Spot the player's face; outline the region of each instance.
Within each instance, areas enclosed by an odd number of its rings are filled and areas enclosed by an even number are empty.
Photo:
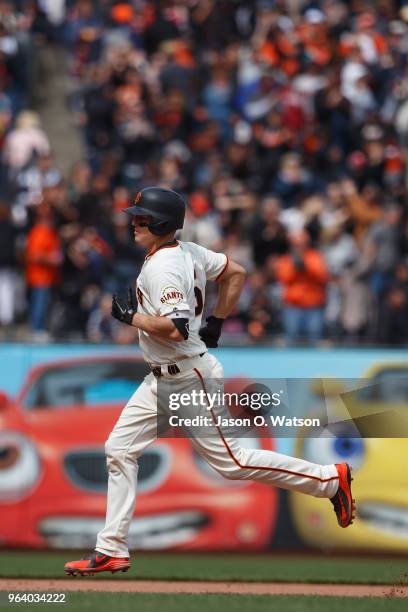
[[[134,229],[134,237],[135,243],[147,249],[149,249],[153,247],[158,237],[151,233],[148,227],[150,220],[149,216],[134,216],[132,219],[132,225]]]

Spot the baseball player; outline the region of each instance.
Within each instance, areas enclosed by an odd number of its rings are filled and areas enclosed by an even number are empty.
[[[225,255],[208,250],[196,244],[175,240],[175,231],[184,226],[185,202],[177,192],[152,186],[138,193],[133,206],[125,210],[132,218],[135,242],[146,249],[147,255],[136,284],[137,308],[130,292],[127,301],[113,295],[112,315],[124,324],[136,327],[139,331],[139,345],[151,371],[127,403],[105,445],[109,477],[105,526],[98,534],[95,550],[83,560],[67,562],[64,569],[69,574],[91,575],[103,571],[128,571],[130,564],[127,537],[134,510],[137,485],[138,458],[157,436],[157,390],[159,381],[174,379],[180,389],[205,390],[206,380],[212,378],[223,379],[223,367],[207,349],[216,348],[221,334],[223,323],[239,299],[245,277],[244,269]],[[235,438],[225,436],[221,428],[215,427],[215,436],[192,438],[192,444],[208,463],[226,478],[252,480],[332,500],[339,526],[346,527],[353,522],[355,506],[351,491],[351,471],[348,464],[319,465],[270,451],[242,448]],[[206,284],[209,279],[218,282],[218,297],[213,313],[201,324]]]

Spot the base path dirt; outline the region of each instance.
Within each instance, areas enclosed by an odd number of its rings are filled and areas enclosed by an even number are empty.
[[[0,579],[0,591],[55,591],[59,592],[76,591],[156,593],[220,593],[243,594],[294,595],[314,595],[391,598],[396,597],[408,597],[408,586],[341,584],[261,583],[251,582],[227,582],[181,581],[112,580],[77,577],[69,580],[49,579]]]

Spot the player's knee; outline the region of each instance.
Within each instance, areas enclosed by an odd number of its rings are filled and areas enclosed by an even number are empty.
[[[123,456],[123,450],[118,447],[113,439],[109,437],[105,444],[105,453],[107,461],[108,467],[109,464],[118,460]]]
[[[228,464],[221,466],[213,466],[219,474],[223,477],[228,480],[238,480],[242,478],[242,469],[238,466],[234,464]]]
[[[240,473],[242,471],[239,469],[234,469],[230,471],[224,471],[222,476],[228,480],[240,480],[242,477]]]
[[[138,454],[129,450],[124,448],[116,443],[114,438],[109,437],[105,444],[105,448],[106,462],[109,473],[110,472],[122,471],[126,463],[131,463],[135,469],[138,469]]]

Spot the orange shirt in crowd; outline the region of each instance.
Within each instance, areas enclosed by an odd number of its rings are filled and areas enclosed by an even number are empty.
[[[303,253],[304,269],[299,271],[295,266],[291,255],[285,255],[278,258],[276,266],[276,272],[277,278],[284,288],[283,301],[288,305],[296,307],[305,308],[319,307],[324,305],[326,296],[325,287],[328,280],[328,273],[326,265],[323,258],[319,252],[312,249],[308,249]]]
[[[58,235],[54,228],[48,224],[44,223],[37,223],[31,230],[28,235],[26,250],[26,277],[28,285],[32,287],[49,287],[57,284],[60,280],[61,246]]]

